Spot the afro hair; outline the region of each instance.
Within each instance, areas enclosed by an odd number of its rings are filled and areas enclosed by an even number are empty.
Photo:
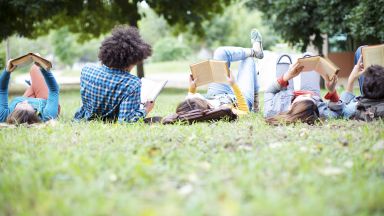
[[[112,31],[112,35],[104,40],[101,45],[98,56],[100,61],[109,68],[125,69],[142,61],[151,55],[152,51],[151,46],[144,41],[136,28],[123,25],[115,27]]]

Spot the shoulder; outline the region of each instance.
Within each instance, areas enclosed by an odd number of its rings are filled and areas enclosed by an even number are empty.
[[[88,72],[99,71],[103,70],[103,67],[100,65],[88,63],[89,64],[87,64],[82,68],[82,72]]]

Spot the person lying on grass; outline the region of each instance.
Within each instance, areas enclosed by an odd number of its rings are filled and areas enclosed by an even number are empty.
[[[295,62],[289,70],[271,84],[264,93],[264,116],[269,124],[275,125],[280,124],[288,124],[298,122],[302,122],[312,124],[319,118],[335,118],[341,115],[342,109],[342,104],[339,100],[339,97],[335,88],[337,81],[337,75],[330,81],[325,83],[328,91],[329,92],[325,95],[325,99],[330,99],[329,104],[323,101],[320,95],[320,90],[318,86],[314,81],[308,80],[305,81],[305,88],[298,91],[294,91],[293,88],[287,88],[289,84],[289,80],[300,74],[303,69],[304,68]]]
[[[216,49],[214,53],[213,59],[217,60],[226,61],[230,67],[231,62],[240,61],[239,69],[235,82],[235,77],[231,74],[228,78],[228,84],[220,83],[213,83],[209,84],[207,94],[203,96],[203,95],[196,93],[196,85],[194,80],[190,76],[190,85],[188,95],[185,100],[178,105],[176,109],[176,113],[192,111],[198,109],[203,110],[217,108],[223,106],[231,107],[234,113],[238,115],[243,115],[249,113],[250,111],[259,112],[258,92],[259,86],[258,87],[256,65],[253,58],[263,58],[262,40],[261,35],[255,28],[251,32],[251,38],[252,48],[233,47],[227,46]]]
[[[16,68],[16,66],[12,67],[9,60],[6,68],[0,76],[0,122],[6,122],[9,124],[25,124],[23,123],[31,124],[43,122],[57,118],[59,113],[59,87],[52,73],[34,64],[30,69],[31,85],[25,92],[23,96],[14,98],[9,105],[8,102],[8,86],[11,74]]]
[[[150,101],[145,104],[143,109],[140,105],[141,83],[139,78],[130,73],[133,67],[151,55],[152,51],[150,45],[143,41],[136,28],[125,26],[117,26],[112,31],[112,35],[103,40],[98,55],[101,65],[86,65],[82,70],[80,79],[82,107],[75,113],[74,119],[77,121],[84,120],[93,120],[97,119],[110,122],[135,122],[144,117],[152,110],[154,103]]]
[[[357,109],[357,104],[361,98],[371,99],[384,102],[384,67],[377,65],[373,65],[365,69],[362,62],[363,60],[361,55],[359,51],[358,57],[358,61],[350,74],[345,91],[341,96],[341,101],[346,105],[343,109],[343,117],[348,119],[349,118],[353,118],[356,113]],[[353,92],[354,82],[359,79],[359,82],[362,96],[357,97]],[[361,77],[365,77],[362,80]]]

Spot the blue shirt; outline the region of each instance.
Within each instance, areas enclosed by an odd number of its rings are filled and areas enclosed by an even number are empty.
[[[80,90],[82,102],[82,106],[75,114],[75,120],[88,120],[99,119],[105,121],[134,122],[141,118],[145,117],[146,113],[144,109],[140,108],[141,98],[140,100],[141,88],[141,82],[139,78],[123,70],[110,68],[104,65],[86,65],[82,70],[80,80]]]
[[[47,99],[38,98],[20,97],[15,97],[8,106],[8,86],[10,78],[10,74],[5,68],[3,72],[0,76],[0,122],[5,122],[9,114],[13,112],[17,104],[26,100],[35,110],[38,115],[42,121],[46,121],[57,118],[58,114],[59,96],[59,87],[52,73],[42,68],[40,68],[41,71],[49,90],[48,97]]]

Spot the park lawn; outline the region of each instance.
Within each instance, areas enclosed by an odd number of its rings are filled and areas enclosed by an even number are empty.
[[[334,120],[313,126],[303,125],[272,127],[265,124],[261,114],[251,114],[234,123],[221,122],[195,124],[191,126],[176,125],[112,124],[104,124],[100,122],[72,123],[71,119],[80,102],[78,92],[63,92],[61,97],[62,117],[55,125],[37,128],[0,129],[0,215],[188,215],[384,215],[384,121],[366,123],[354,121]],[[177,103],[184,98],[185,91],[167,90],[158,99],[153,115],[165,115],[173,111]]]

